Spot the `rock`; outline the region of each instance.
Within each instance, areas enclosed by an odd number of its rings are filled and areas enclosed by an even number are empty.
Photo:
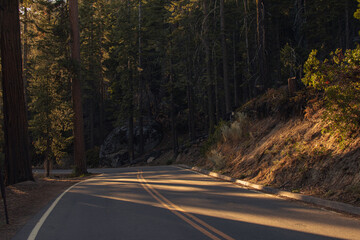
[[[147,159],[147,163],[149,163],[153,162],[154,159],[155,161],[155,157],[151,157]]]
[[[122,126],[114,129],[106,138],[104,142],[101,146],[99,154],[100,159],[100,163],[102,166],[117,167],[126,164],[130,164],[129,158],[128,147],[128,138],[129,132],[126,126]],[[144,145],[144,152],[151,150],[161,142],[163,135],[162,137],[161,125],[156,122],[152,120],[145,119],[143,127]],[[139,151],[140,147],[139,145],[140,141],[140,129],[138,126],[134,128],[134,145],[135,155],[137,155]]]
[[[175,161],[177,163],[181,161],[182,154],[178,154],[178,155]]]

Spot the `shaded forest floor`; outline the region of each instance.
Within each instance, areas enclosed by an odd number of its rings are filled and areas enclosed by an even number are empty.
[[[1,202],[0,211],[0,239],[5,240],[10,240],[24,225],[29,220],[52,200],[69,187],[78,182],[86,179],[90,177],[80,178],[70,178],[66,175],[49,178],[44,178],[41,176],[35,176],[35,182],[28,181],[9,186],[6,189],[9,220],[10,224],[8,226],[5,221],[2,197],[0,197]]]

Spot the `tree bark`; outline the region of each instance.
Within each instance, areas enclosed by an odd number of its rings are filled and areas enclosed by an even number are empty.
[[[209,28],[208,17],[209,11],[209,7],[208,0],[203,0],[204,25],[203,34],[204,34],[203,38],[202,38],[205,50],[206,59],[207,85],[208,110],[209,124],[209,134],[212,134],[214,130],[214,116],[213,91],[212,87],[213,81],[212,66],[211,51],[210,53],[209,38],[208,34]]]
[[[138,19],[139,28],[138,31],[138,51],[139,79],[139,126],[140,130],[139,153],[140,155],[144,153],[144,143],[143,122],[143,87],[142,64],[142,36],[141,31],[142,11],[142,4],[141,0],[139,0]]]
[[[188,116],[188,124],[189,138],[191,141],[195,139],[195,134],[194,115],[194,109],[193,96],[192,77],[191,61],[190,63],[191,56],[189,54],[189,45],[190,41],[187,41],[186,50],[187,60],[186,64],[187,76],[187,102],[189,111]]]
[[[266,44],[265,33],[265,23],[264,25],[265,17],[265,10],[264,1],[262,0],[256,0],[257,18],[257,38],[258,56],[259,78],[257,82],[256,80],[255,86],[255,90],[257,94],[262,93],[267,85],[268,85],[267,76],[267,72],[266,53],[265,51],[266,47],[265,42]]]
[[[25,7],[24,10],[24,24],[23,22],[24,28],[23,37],[24,41],[23,46],[23,74],[24,90],[24,94],[25,102],[27,102],[27,82],[28,66],[27,61],[28,63],[28,29],[27,31],[28,25],[28,16],[27,7]]]
[[[244,6],[244,26],[245,38],[246,56],[246,77],[245,81],[248,81],[247,88],[248,86],[249,91],[246,91],[246,86],[243,87],[245,92],[249,95],[249,97],[250,99],[252,94],[251,83],[249,83],[250,73],[250,51],[249,46],[248,27],[248,4],[247,0],[243,0]],[[246,99],[243,100],[246,101]]]
[[[28,126],[24,92],[24,85],[22,73],[22,67],[20,33],[19,8],[19,2],[16,0],[0,0],[0,7],[1,50],[3,98],[4,116],[5,155],[5,173],[6,183],[10,185],[22,181],[33,180],[29,150]]]
[[[350,46],[349,41],[350,37],[349,28],[349,4],[348,0],[345,0],[345,48],[348,49],[349,49],[349,44]]]
[[[234,106],[237,107],[238,107],[239,103],[239,99],[238,84],[237,72],[236,63],[236,39],[235,32],[233,32],[233,71],[234,87],[233,85],[234,91]]]
[[[80,64],[80,34],[79,30],[78,7],[78,0],[69,0],[69,13],[71,29],[71,57],[73,62],[72,85],[72,94],[74,114],[74,160],[76,168],[76,174],[80,174],[79,175],[87,173],[85,153],[84,134],[83,112],[82,105],[81,83]]]
[[[132,163],[135,158],[134,151],[134,123],[132,109],[131,110],[130,115],[128,121],[129,141],[128,139],[128,150],[130,163]]]
[[[217,65],[217,60],[215,56],[215,51],[213,48],[212,55],[213,62],[212,60],[213,65],[214,85],[215,103],[215,121],[218,123],[220,120],[221,116],[222,116],[225,114],[220,112],[220,105],[219,101],[220,97],[218,80]]]
[[[44,167],[45,169],[45,176],[48,177],[50,176],[51,165],[50,158],[51,147],[50,136],[47,136],[46,141],[45,159]],[[49,130],[47,132],[49,135]]]
[[[223,70],[223,75],[224,85],[225,97],[226,113],[231,113],[232,109],[230,98],[229,82],[228,75],[228,62],[227,49],[225,31],[225,26],[224,5],[224,0],[220,0],[220,28],[221,40],[222,50]]]

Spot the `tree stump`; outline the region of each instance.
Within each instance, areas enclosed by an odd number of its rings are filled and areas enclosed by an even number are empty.
[[[297,89],[296,77],[291,77],[293,78],[289,78],[288,81],[288,92],[289,96],[294,96],[295,93]]]

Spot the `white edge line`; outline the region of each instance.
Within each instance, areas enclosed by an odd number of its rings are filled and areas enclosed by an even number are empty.
[[[28,240],[35,240],[40,229],[47,218],[60,200],[66,193],[76,186],[89,180],[93,180],[93,178],[91,178],[84,181],[79,182],[71,186],[60,195],[52,204],[42,216],[35,226],[27,239]]]

